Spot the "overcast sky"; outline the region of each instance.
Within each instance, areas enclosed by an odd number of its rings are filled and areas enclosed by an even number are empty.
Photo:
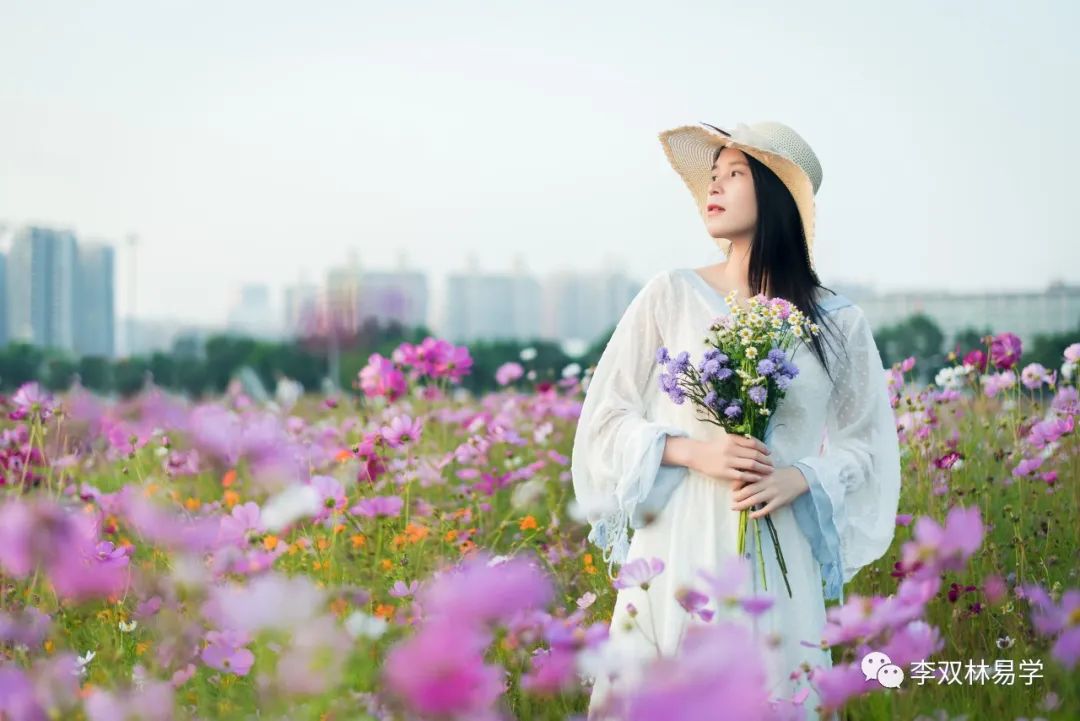
[[[433,276],[464,268],[471,253],[485,270],[508,270],[519,257],[535,272],[619,266],[641,280],[661,270],[722,260],[656,138],[661,129],[701,121],[723,126],[772,118],[791,125],[813,146],[823,165],[815,255],[824,283],[867,282],[880,288],[1039,289],[1054,279],[1080,283],[1080,238],[1075,223],[1080,134],[1077,130],[1080,53],[1074,37],[1080,15],[1073,2],[771,2],[270,2],[0,1],[0,222],[58,225],[117,242],[119,311],[128,308],[126,235],[137,233],[137,313],[220,324],[240,283],[265,282],[276,291],[301,277],[316,281],[354,250],[364,268],[396,268],[400,257]]]

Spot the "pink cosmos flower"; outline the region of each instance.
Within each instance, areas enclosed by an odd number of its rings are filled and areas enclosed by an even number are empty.
[[[652,579],[659,575],[665,568],[664,562],[658,558],[637,558],[623,565],[613,583],[613,588],[620,589],[638,587],[647,590]]]
[[[916,520],[914,528],[914,540],[905,543],[902,548],[902,562],[906,568],[914,568],[918,563],[922,563],[915,575],[922,578],[938,574],[943,570],[962,570],[968,559],[981,545],[984,533],[978,506],[967,507],[956,506],[949,510],[944,527],[940,526],[930,517],[922,516]]]
[[[419,632],[392,648],[386,656],[383,673],[388,689],[402,700],[414,713],[424,716],[449,717],[466,719],[486,714],[505,689],[504,669],[484,663],[484,651],[490,641],[489,634],[470,624],[458,624],[448,617],[444,622],[424,625]]]
[[[1032,623],[1038,633],[1044,636],[1056,636],[1056,640],[1050,653],[1068,670],[1072,670],[1080,659],[1080,589],[1071,589],[1064,592],[1060,604],[1055,604],[1045,590],[1037,584],[1025,585],[1023,590],[1032,607],[1031,617]]]
[[[519,363],[513,361],[502,364],[496,371],[495,376],[497,383],[501,386],[507,385],[520,378],[524,375],[524,369]]]
[[[1034,390],[1045,384],[1053,386],[1056,380],[1056,372],[1048,371],[1045,367],[1038,363],[1031,363],[1024,368],[1021,372],[1021,382],[1026,388]]]
[[[1002,370],[1012,369],[1018,362],[1022,352],[1022,344],[1018,336],[1012,333],[1006,332],[994,337],[990,345],[990,358],[995,367]]]
[[[404,506],[404,500],[398,496],[376,496],[362,499],[355,505],[349,509],[351,514],[374,518],[382,516],[396,516],[400,514]]]
[[[429,617],[446,617],[459,624],[505,621],[518,612],[545,606],[551,600],[553,589],[550,580],[527,556],[516,556],[497,564],[485,553],[477,553],[429,580],[418,593],[418,600]]]
[[[368,364],[358,373],[359,386],[366,397],[384,397],[391,402],[395,401],[403,395],[407,389],[405,377],[392,361],[374,352],[369,358]]]
[[[382,426],[381,431],[382,437],[391,448],[400,448],[410,443],[415,443],[419,441],[422,430],[422,424],[419,419],[414,420],[407,415],[401,415],[393,418],[389,426]]]
[[[22,385],[10,399],[15,408],[8,416],[13,420],[22,420],[32,415],[36,415],[43,421],[51,417],[57,405],[52,395],[46,391],[35,381],[31,381]]]
[[[667,721],[672,718],[687,721],[714,721],[720,708],[725,718],[753,721],[769,719],[770,711],[764,650],[755,643],[751,630],[740,624],[726,622],[714,625],[693,625],[688,629],[679,654],[673,657],[663,657],[650,666],[639,685],[626,700],[626,720],[631,721]]]
[[[254,654],[244,646],[250,642],[250,637],[243,633],[235,631],[210,631],[206,637],[208,644],[201,653],[201,658],[208,666],[224,672],[244,676],[249,672],[254,662]]]

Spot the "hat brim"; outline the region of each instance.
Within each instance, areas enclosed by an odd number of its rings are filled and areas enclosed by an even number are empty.
[[[663,131],[658,135],[667,159],[685,183],[690,191],[703,221],[707,219],[706,209],[709,184],[714,154],[719,148],[731,146],[738,149],[758,160],[771,170],[785,185],[794,199],[802,222],[807,246],[807,252],[813,268],[813,254],[815,207],[815,198],[812,181],[797,164],[783,156],[769,150],[738,141],[731,137],[700,126],[686,125]],[[722,239],[721,250],[727,255],[730,245],[730,240]]]

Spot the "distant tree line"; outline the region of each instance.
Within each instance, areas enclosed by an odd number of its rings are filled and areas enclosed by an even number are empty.
[[[309,338],[289,341],[267,341],[229,334],[212,335],[201,346],[190,339],[178,339],[171,351],[118,359],[95,356],[74,357],[63,352],[15,342],[0,349],[0,390],[9,393],[27,381],[36,380],[54,392],[68,389],[77,377],[82,385],[104,395],[129,396],[139,391],[150,378],[156,385],[196,397],[223,392],[239,368],[250,367],[272,394],[280,374],[300,382],[309,393],[320,390],[329,372],[330,343],[324,338]],[[614,330],[614,325],[578,358],[568,356],[554,340],[496,340],[467,343],[473,363],[472,371],[459,385],[477,395],[496,389],[495,371],[506,362],[517,361],[529,375],[516,383],[524,387],[561,380],[565,367],[576,363],[579,372],[596,365]],[[981,340],[992,332],[971,328],[956,334],[948,345],[944,334],[929,316],[917,313],[901,322],[878,329],[874,336],[886,367],[913,355],[916,359],[916,380],[929,383],[947,362],[948,352],[955,350],[960,356],[975,348],[987,348]],[[370,318],[356,332],[338,338],[340,375],[337,385],[348,392],[373,352],[388,357],[403,342],[418,343],[431,334],[425,327],[407,328],[396,322],[383,324]],[[1021,366],[1036,361],[1049,369],[1060,368],[1064,347],[1080,340],[1080,320],[1075,330],[1064,333],[1039,335],[1024,348]],[[522,360],[522,350],[531,349],[528,360]]]

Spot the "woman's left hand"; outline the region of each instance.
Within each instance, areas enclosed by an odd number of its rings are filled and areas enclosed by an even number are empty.
[[[800,470],[793,466],[784,466],[777,469],[771,474],[757,481],[736,484],[733,488],[732,497],[733,501],[732,510],[740,511],[764,502],[765,506],[750,513],[750,518],[757,519],[784,505],[791,503],[803,493],[809,491],[808,482]]]

